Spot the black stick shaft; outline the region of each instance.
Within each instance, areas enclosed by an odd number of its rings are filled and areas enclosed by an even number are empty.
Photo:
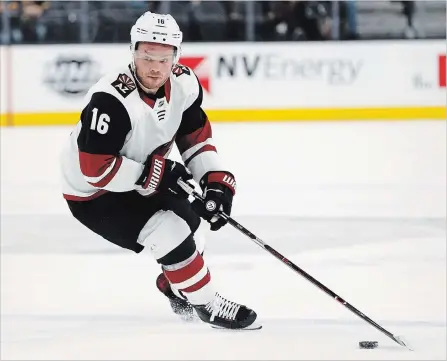
[[[257,244],[283,263],[302,276],[321,290],[344,306],[359,317],[361,318],[395,341],[394,335],[386,330],[363,313],[328,288],[305,271],[299,267],[276,250],[264,242],[243,226],[230,217],[227,217],[228,223],[253,240]]]
[[[324,285],[288,259],[280,253],[257,237],[251,232],[240,224],[230,217],[227,217],[228,223],[253,240],[257,244],[294,271],[298,273],[328,295],[330,296],[358,316],[395,341],[399,343],[394,337],[394,335],[382,327],[363,313],[342,298],[334,292]]]
[[[267,251],[277,259],[310,282],[342,305],[344,306],[357,316],[364,320],[397,343],[405,347],[409,347],[399,338],[395,336],[349,303],[339,296],[334,292],[299,267],[273,248],[264,242],[246,228],[229,216],[222,212],[219,212],[219,216],[227,220],[229,224],[251,239],[253,241],[262,248]],[[186,184],[180,181],[179,183],[190,195],[199,200],[203,201],[203,197]]]

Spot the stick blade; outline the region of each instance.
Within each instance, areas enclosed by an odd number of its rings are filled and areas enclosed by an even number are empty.
[[[402,338],[402,336],[397,336],[393,335],[393,339],[399,344],[404,347],[405,347],[411,351],[415,351],[414,350],[405,339]]]

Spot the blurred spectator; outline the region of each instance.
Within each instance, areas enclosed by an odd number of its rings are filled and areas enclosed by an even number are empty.
[[[47,32],[47,28],[45,24],[41,21],[42,16],[47,8],[49,7],[49,1],[22,1],[22,12],[20,20],[21,24],[21,28],[23,33],[23,42],[42,42],[45,37]]]
[[[274,15],[275,21],[276,40],[307,40],[311,41],[318,40],[328,40],[331,36],[331,20],[327,9],[323,2],[311,1],[298,1],[280,1],[272,3],[272,10]]]
[[[159,12],[160,10],[161,1],[157,1],[137,0],[130,0],[129,2],[128,0],[129,6],[129,7],[136,11],[143,12],[148,11],[155,12]]]
[[[348,0],[344,3],[346,3],[347,25],[348,23],[347,39],[358,39],[359,37],[357,30],[357,12],[356,1],[358,0]]]
[[[391,3],[397,3],[401,5],[402,7],[402,14],[405,16],[406,20],[406,27],[403,29],[404,37],[408,39],[416,38],[417,34],[417,32],[414,26],[415,5],[415,1],[400,1],[392,0]]]
[[[332,32],[332,23],[331,14],[332,2],[328,1],[295,1],[295,12],[298,20],[298,24],[303,30],[307,40],[330,40]]]
[[[244,41],[248,40],[261,41],[313,41],[359,39],[409,39],[417,37],[445,38],[446,19],[445,15],[446,3],[438,1],[359,1],[355,0],[335,1],[305,1],[301,0],[281,1],[259,1],[249,0],[221,1],[213,0],[167,1],[127,0],[119,1],[8,1],[0,0],[0,14],[6,14],[9,19],[8,24],[0,23],[1,29],[0,38],[1,42],[24,43],[63,43],[92,42],[99,43],[124,42],[128,40],[130,28],[138,16],[147,10],[164,13],[170,12],[179,24],[184,34],[184,41]],[[416,3],[422,10],[416,13]],[[405,28],[401,23],[405,16]],[[416,32],[415,21],[419,26]],[[0,22],[5,20],[0,15]]]
[[[22,5],[20,1],[0,1],[0,31],[1,35],[0,40],[2,44],[11,43],[21,43],[23,39],[23,34],[21,26],[20,17],[21,17]],[[5,25],[3,22],[3,12],[7,12],[9,23],[10,37],[8,40],[6,32],[4,30]]]
[[[242,2],[236,1],[221,1],[222,4],[225,10],[225,13],[228,20],[227,37],[227,41],[239,41],[243,39],[245,30],[245,20],[246,18],[245,13],[240,6]]]
[[[162,1],[149,1],[147,2],[148,4],[146,12],[148,10],[152,12],[159,12],[161,11],[161,7]],[[144,2],[146,2],[145,0]]]
[[[190,41],[201,41],[203,40],[200,26],[200,22],[195,15],[196,6],[197,7],[198,7],[201,1],[199,0],[193,0],[189,2],[189,4],[187,12],[189,19],[189,26],[188,30],[189,36]]]
[[[414,21],[415,7],[415,2],[413,1],[401,1],[403,9],[402,10],[404,15],[405,15],[407,22],[407,26],[405,30],[405,37],[408,38],[415,38],[417,35],[416,28],[415,30],[413,19]]]
[[[274,20],[273,23],[275,27],[275,37],[271,40],[275,40],[282,41],[289,40],[294,29],[294,25],[292,9],[292,2],[288,1],[279,1],[277,2],[272,2],[271,8],[273,15]]]
[[[213,41],[225,41],[227,38],[227,18],[225,12],[225,8],[220,1],[210,1],[192,0],[190,3],[190,29],[191,40],[212,42]]]

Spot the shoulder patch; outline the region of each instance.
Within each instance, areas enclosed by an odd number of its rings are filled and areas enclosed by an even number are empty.
[[[183,74],[191,75],[190,69],[180,64],[177,64],[173,67],[172,72],[172,73],[177,77]]]
[[[120,73],[116,80],[111,83],[112,86],[125,98],[134,90],[136,89],[136,85],[132,79],[126,74],[124,73]]]

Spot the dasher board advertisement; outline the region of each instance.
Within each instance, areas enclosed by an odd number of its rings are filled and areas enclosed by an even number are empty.
[[[204,90],[204,107],[212,121],[339,120],[368,119],[445,119],[446,109],[446,63],[445,44],[441,41],[370,41],[366,42],[336,42],[244,43],[184,44],[180,61],[194,70]],[[82,106],[82,99],[88,89],[105,73],[124,66],[130,62],[131,56],[128,44],[85,45],[18,46],[2,47],[1,107],[2,123],[23,124],[72,124],[76,122]]]

